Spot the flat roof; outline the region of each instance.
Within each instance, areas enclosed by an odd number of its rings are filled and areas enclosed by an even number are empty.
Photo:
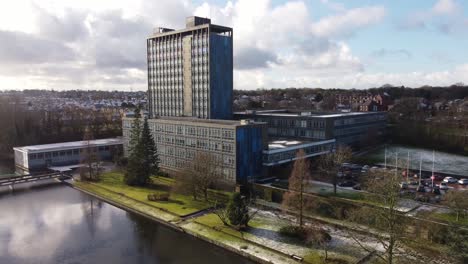
[[[313,141],[289,140],[291,139],[276,139],[268,142],[268,150],[263,152],[265,153],[272,154],[280,152],[292,150],[299,149],[312,146],[333,143],[337,141],[334,139],[329,140]]]
[[[351,116],[366,115],[370,115],[377,114],[385,112],[342,112],[328,113],[309,111],[305,110],[301,111],[277,110],[261,110],[259,111],[251,111],[235,112],[234,114],[242,115],[263,116],[268,116],[291,117],[306,117],[327,118],[342,117]]]
[[[173,30],[161,33],[154,33],[148,37],[147,38],[147,39],[151,39],[158,38],[163,36],[167,36],[175,34],[179,34],[187,32],[193,31],[204,28],[210,28],[212,32],[219,33],[232,32],[232,28],[214,24],[206,23],[207,24],[203,24],[191,27],[175,30]]]
[[[325,118],[340,117],[349,116],[364,115],[375,114],[380,112],[345,112],[343,113],[329,114],[323,115],[319,115],[315,117]]]
[[[291,140],[283,139],[279,139],[277,140],[273,140],[269,142],[268,143],[268,149],[271,150],[280,149],[284,149],[293,146],[297,146],[303,144],[310,143],[310,142],[298,140]]]
[[[263,122],[256,122],[247,119],[247,123],[243,123],[243,120],[233,120],[211,119],[205,119],[193,117],[169,117],[163,116],[165,117],[160,117],[148,119],[148,121],[154,120],[169,121],[184,122],[188,122],[204,124],[215,124],[233,126],[242,126],[253,125],[266,124]],[[134,118],[130,118],[126,117],[122,119],[132,119]]]
[[[15,147],[12,149],[19,151],[31,153],[51,151],[56,151],[68,149],[73,149],[87,147],[88,141],[75,141],[73,142],[66,142],[49,144]],[[123,138],[108,138],[106,139],[102,139],[90,140],[89,144],[93,146],[97,146],[116,145],[123,144]]]

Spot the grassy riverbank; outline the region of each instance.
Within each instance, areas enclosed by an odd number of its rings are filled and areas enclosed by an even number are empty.
[[[183,216],[191,214],[210,207],[211,206],[209,202],[198,200],[194,200],[189,196],[172,193],[170,193],[169,201],[149,201],[147,198],[148,194],[161,193],[168,193],[173,183],[172,179],[160,177],[151,177],[151,184],[147,187],[135,187],[124,184],[123,179],[123,173],[119,172],[110,172],[102,174],[100,182],[92,183],[77,182],[78,186],[86,185],[86,189],[90,184],[94,188],[98,187],[115,194],[127,197],[148,205],[178,216]]]
[[[204,210],[211,206],[210,202],[194,201],[192,197],[178,194],[171,194],[170,200],[166,202],[153,202],[147,200],[147,194],[158,192],[168,192],[173,183],[172,179],[156,177],[152,177],[152,183],[147,187],[133,187],[123,184],[123,174],[119,172],[103,173],[101,181],[96,183],[74,182],[74,186],[78,188],[129,210],[140,213],[170,226],[237,253],[259,262],[266,263],[297,263],[290,255],[294,255],[304,258],[304,263],[317,263],[323,254],[322,250],[301,244],[280,236],[278,231],[281,226],[291,224],[287,221],[279,219],[269,214],[258,214],[251,222],[251,228],[245,231],[240,231],[224,225],[216,215]],[[361,256],[347,256],[337,251],[330,253],[332,257],[341,261],[338,263],[352,263]],[[202,212],[196,217],[185,217],[196,212]]]

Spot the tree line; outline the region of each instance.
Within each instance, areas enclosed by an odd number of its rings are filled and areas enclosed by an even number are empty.
[[[97,111],[75,107],[70,107],[60,111],[55,110],[49,111],[44,110],[36,111],[29,111],[25,105],[20,102],[19,98],[12,98],[0,97],[0,120],[2,120],[2,128],[0,131],[0,152],[5,153],[12,153],[12,148],[18,146],[53,143],[71,141],[77,141],[82,140],[86,128],[91,129],[95,138],[103,138],[121,136],[121,122],[120,115],[116,115],[115,111],[109,111],[105,110]]]
[[[468,97],[468,85],[461,83],[443,87],[439,86],[425,86],[412,88],[403,86],[384,85],[380,87],[376,87],[367,89],[347,89],[331,88],[327,89],[321,88],[277,88],[267,89],[245,90],[234,90],[234,96],[246,95],[253,96],[266,96],[280,100],[285,97],[292,98],[300,98],[309,95],[314,95],[321,94],[324,98],[338,94],[365,94],[369,93],[373,95],[386,93],[390,95],[392,99],[397,99],[411,97],[419,97],[431,100],[444,100],[462,99]]]

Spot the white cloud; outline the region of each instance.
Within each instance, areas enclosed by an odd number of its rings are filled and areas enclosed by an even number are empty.
[[[386,10],[382,5],[366,6],[346,10],[343,5],[330,0],[321,0],[322,4],[329,8],[333,14],[320,18],[313,18],[313,6],[304,1],[299,0],[276,4],[269,0],[232,0],[221,6],[207,1],[196,5],[187,0],[104,0],[100,1],[90,0],[75,1],[71,0],[31,0],[33,5],[28,4],[30,0],[17,0],[11,3],[15,16],[8,13],[4,3],[0,4],[0,36],[18,35],[28,43],[35,41],[40,49],[16,49],[15,45],[8,45],[9,49],[19,53],[6,52],[6,43],[14,43],[14,38],[0,42],[0,57],[8,59],[8,65],[0,61],[0,89],[31,88],[76,89],[146,89],[146,57],[145,40],[155,26],[181,28],[185,26],[185,17],[192,15],[210,17],[215,24],[230,26],[234,28],[235,89],[253,89],[259,87],[286,87],[295,86],[320,87],[365,88],[383,83],[430,84],[430,80],[441,82],[443,77],[449,78],[447,82],[467,81],[458,68],[446,72],[399,74],[366,74],[365,63],[354,54],[347,42],[349,38],[359,34],[359,30],[376,25],[385,18]],[[415,24],[425,26],[428,11],[431,15],[446,15],[457,10],[457,2],[441,0],[414,20]],[[28,55],[35,59],[27,61]]]
[[[385,8],[381,6],[371,6],[369,7],[357,8],[349,10],[343,13],[327,17],[322,19],[316,23],[312,25],[312,30],[316,35],[321,36],[348,36],[353,34],[357,29],[374,24],[381,21],[385,15]]]
[[[345,6],[343,4],[335,2],[328,0],[320,0],[320,2],[331,9],[335,11],[343,11],[345,10]]]
[[[398,86],[419,87],[424,85],[441,86],[448,86],[458,82],[468,83],[468,64],[464,64],[445,71],[424,72],[419,71],[404,73],[368,73],[364,72],[354,73],[346,73],[339,75],[328,76],[325,74],[307,75],[299,72],[291,75],[280,75],[276,78],[263,78],[258,81],[256,74],[250,74],[243,81],[246,85],[250,84],[249,88],[253,89],[265,87],[267,88],[274,87],[310,87],[333,88],[353,88],[362,89],[375,87],[379,87],[383,84],[387,83]]]
[[[460,8],[459,4],[456,1],[452,0],[438,0],[433,7],[432,10],[435,14],[439,14],[448,15],[453,14],[459,12]]]
[[[438,0],[430,9],[418,11],[407,15],[403,20],[398,23],[398,28],[405,30],[418,30],[426,28],[433,28],[442,33],[466,33],[466,25],[468,25],[468,18],[463,15],[461,6],[457,0]]]

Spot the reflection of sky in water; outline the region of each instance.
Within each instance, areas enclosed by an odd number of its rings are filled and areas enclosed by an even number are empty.
[[[420,159],[422,156],[422,166],[423,170],[432,171],[433,150],[413,148],[398,146],[389,146],[387,149],[387,163],[394,166],[396,152],[398,152],[398,159],[403,161],[403,163],[407,161],[408,157],[408,150],[410,154],[410,168],[412,169],[419,170]],[[437,172],[441,172],[468,176],[468,157],[435,151],[435,166],[434,170]],[[383,148],[371,156],[373,156],[381,160],[382,164],[384,162],[385,152]]]
[[[158,225],[145,219],[129,214],[122,210],[97,200],[83,193],[63,185],[56,184],[40,189],[26,189],[10,194],[0,195],[0,263],[14,264],[19,263],[168,263],[246,263],[240,257],[233,255],[188,236]]]
[[[76,231],[83,229],[83,224],[88,216],[92,224],[95,232],[106,232],[111,226],[111,218],[119,214],[125,214],[125,212],[120,210],[111,210],[111,207],[96,208],[97,201],[93,199],[93,208],[99,216],[90,216],[91,208],[91,199],[89,202],[77,201],[73,203],[63,203],[59,200],[64,196],[60,195],[61,190],[54,187],[52,190],[42,190],[45,192],[50,191],[56,194],[56,198],[51,195],[46,195],[43,200],[29,199],[29,193],[25,195],[21,194],[9,197],[0,197],[0,208],[2,209],[0,213],[0,255],[5,256],[9,255],[13,257],[27,262],[40,260],[45,262],[49,262],[51,257],[63,250],[62,247],[65,239],[79,239],[79,235]],[[59,199],[56,203],[51,201],[51,199]]]

